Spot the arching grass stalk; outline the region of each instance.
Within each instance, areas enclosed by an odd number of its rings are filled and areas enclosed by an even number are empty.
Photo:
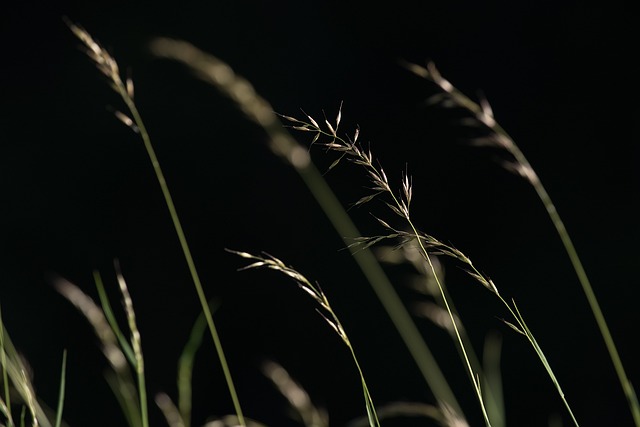
[[[206,318],[207,322],[233,403],[240,425],[245,426],[244,418],[236,391],[222,346],[197,270],[171,195],[150,138],[134,101],[134,87],[131,79],[122,80],[116,60],[105,50],[82,28],[72,23],[67,22],[72,31],[86,46],[88,55],[95,63],[97,67],[109,80],[110,85],[121,97],[128,109],[130,116],[119,111],[115,113],[116,117],[138,134],[140,135],[158,181],[193,281],[199,301]]]
[[[204,52],[187,42],[165,38],[157,38],[151,45],[152,52],[159,57],[174,60],[184,64],[197,74],[202,80],[218,89],[222,93],[233,100],[247,117],[265,130],[268,136],[268,145],[271,151],[292,166],[302,179],[337,232],[347,245],[361,234],[321,174],[310,159],[307,148],[302,146],[283,129],[282,124],[267,101],[256,93],[250,82],[235,74],[231,67],[213,55]],[[383,306],[414,360],[420,372],[438,401],[445,404],[460,417],[463,417],[463,412],[443,373],[412,318],[375,257],[368,248],[351,253]]]
[[[460,349],[462,353],[465,366],[470,378],[483,415],[484,420],[487,426],[491,426],[484,400],[479,375],[472,366],[468,355],[467,346],[462,337],[445,291],[430,255],[420,238],[421,234],[416,228],[410,216],[410,207],[412,196],[412,185],[408,174],[403,174],[402,185],[402,192],[398,195],[392,190],[385,172],[382,167],[374,165],[374,159],[371,151],[363,149],[358,143],[359,127],[355,132],[353,138],[348,141],[338,136],[337,130],[341,119],[341,110],[339,110],[334,125],[325,119],[324,123],[326,130],[320,126],[316,120],[307,114],[308,121],[299,120],[289,116],[282,116],[287,120],[291,122],[296,130],[315,133],[311,144],[317,143],[327,149],[340,153],[340,157],[331,164],[330,169],[338,165],[341,160],[346,158],[353,163],[364,168],[372,185],[371,189],[373,193],[362,197],[353,206],[357,206],[369,202],[381,194],[386,194],[392,202],[384,202],[393,212],[405,220],[411,230],[408,234],[414,236],[408,241],[415,240],[419,246],[421,255],[427,262],[438,287],[442,301],[448,314]],[[362,237],[355,240],[361,247],[368,247],[390,236],[379,236],[375,238]],[[386,222],[378,218],[379,222],[386,228],[394,230]],[[328,141],[318,141],[322,136],[327,137]]]
[[[503,149],[512,156],[514,160],[504,163],[505,167],[519,175],[531,184],[542,203],[560,238],[583,290],[602,336],[619,381],[627,399],[636,427],[640,427],[640,405],[634,388],[629,380],[607,323],[590,281],[570,236],[552,200],[538,176],[526,157],[511,137],[500,125],[495,119],[491,107],[486,100],[476,103],[443,78],[433,63],[429,63],[426,68],[413,64],[405,64],[408,69],[417,75],[436,84],[443,92],[435,97],[435,102],[447,99],[470,112],[477,123],[486,127],[491,132],[488,136],[475,141],[476,145],[484,145]]]
[[[388,239],[400,239],[400,245],[416,244],[421,255],[427,262],[441,294],[443,304],[448,314],[462,353],[466,368],[473,384],[486,424],[490,426],[490,420],[484,403],[479,374],[475,372],[470,361],[466,344],[462,337],[442,283],[431,259],[432,254],[449,256],[456,259],[464,264],[468,273],[486,288],[497,296],[510,312],[516,324],[505,322],[512,328],[527,337],[548,373],[576,426],[578,423],[568,403],[557,379],[539,345],[513,302],[513,307],[505,301],[492,280],[477,270],[469,258],[459,250],[441,242],[434,237],[419,231],[415,226],[410,215],[410,207],[413,191],[410,177],[405,173],[402,177],[402,191],[397,194],[392,190],[386,174],[381,166],[376,166],[371,150],[364,150],[358,142],[359,128],[355,132],[353,138],[341,138],[336,131],[342,114],[339,112],[334,126],[325,119],[325,128],[321,127],[311,116],[307,115],[308,121],[286,116],[296,130],[315,133],[312,142],[332,151],[339,153],[338,159],[333,162],[331,167],[337,166],[342,159],[346,159],[352,163],[363,167],[367,173],[371,186],[372,193],[363,197],[354,204],[356,206],[369,202],[380,195],[385,195],[391,200],[384,202],[394,213],[404,220],[410,231],[404,231],[393,227],[384,220],[377,218],[378,222],[389,232],[385,235],[358,238],[353,246],[366,248]],[[322,136],[326,141],[319,141]]]
[[[253,263],[242,268],[239,270],[244,270],[256,268],[265,268],[278,271],[293,279],[301,289],[311,296],[321,308],[317,311],[339,336],[348,348],[350,352],[359,374],[364,395],[366,410],[370,427],[380,427],[378,417],[363,373],[350,340],[338,317],[331,307],[328,299],[318,284],[314,285],[304,276],[294,269],[288,266],[277,258],[269,255],[264,256],[258,256],[243,252],[228,250],[228,251],[246,259],[254,261]]]

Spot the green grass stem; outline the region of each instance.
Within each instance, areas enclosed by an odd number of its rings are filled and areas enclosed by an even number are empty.
[[[104,287],[103,281],[99,272],[96,269],[93,273],[94,280],[103,312],[117,340],[122,351],[131,365],[135,366],[136,361],[134,352],[129,342],[123,332],[122,332],[116,319]]]
[[[640,427],[640,405],[635,390],[628,377],[608,325],[589,279],[575,247],[555,205],[535,171],[524,154],[506,131],[495,119],[488,103],[484,100],[479,103],[473,101],[441,76],[434,64],[429,63],[426,68],[413,64],[403,64],[411,71],[417,75],[433,82],[458,105],[473,114],[477,121],[487,127],[492,133],[491,137],[480,139],[479,144],[499,147],[510,153],[515,161],[504,164],[507,168],[519,174],[533,186],[557,232],[583,290],[603,340],[628,403],[636,427]]]
[[[122,296],[126,315],[131,337],[131,345],[134,355],[134,361],[133,365],[136,373],[140,411],[142,427],[149,427],[147,396],[144,363],[141,341],[141,335],[138,329],[132,300],[129,293],[128,288],[119,268],[119,264],[116,262],[117,278]]]
[[[378,416],[368,387],[362,370],[354,349],[348,336],[342,324],[337,315],[333,310],[328,299],[322,290],[319,285],[314,285],[303,275],[296,270],[286,265],[276,257],[270,256],[265,257],[253,255],[249,253],[230,250],[226,250],[246,259],[252,260],[253,263],[239,269],[244,270],[255,268],[265,268],[280,272],[294,280],[301,289],[315,300],[322,310],[318,309],[317,311],[339,336],[348,348],[355,364],[361,381],[361,385],[364,396],[366,411],[370,427],[380,427]]]
[[[59,390],[57,407],[54,427],[61,427],[63,410],[64,408],[66,381],[67,352],[65,349],[63,352],[61,369]]]
[[[85,30],[74,24],[68,23],[72,31],[87,46],[89,56],[95,61],[98,69],[110,79],[112,87],[120,96],[126,105],[131,117],[116,111],[116,117],[140,135],[160,187],[174,227],[197,294],[202,309],[206,319],[207,323],[233,404],[240,425],[245,426],[245,421],[226,357],[224,353],[217,329],[214,322],[203,287],[175,206],[163,172],[149,135],[141,116],[133,99],[133,82],[128,78],[125,84],[121,79],[117,63]]]

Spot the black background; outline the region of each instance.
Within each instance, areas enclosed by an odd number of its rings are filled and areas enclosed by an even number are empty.
[[[377,405],[401,400],[433,403],[433,397],[375,296],[298,175],[266,148],[266,136],[225,98],[179,66],[150,56],[147,43],[155,36],[180,37],[221,58],[249,80],[278,113],[333,117],[343,101],[343,130],[361,127],[361,133],[398,187],[401,171],[408,167],[414,183],[413,215],[419,228],[458,247],[495,281],[505,296],[515,298],[548,357],[582,425],[632,425],[631,416],[580,286],[550,221],[530,185],[502,169],[490,150],[470,147],[453,113],[424,105],[435,88],[397,65],[400,59],[422,64],[432,59],[446,78],[473,98],[484,93],[503,127],[513,136],[549,190],[585,264],[632,381],[638,382],[638,213],[637,53],[638,29],[632,11],[615,2],[588,5],[577,2],[334,2],[183,2],[171,4],[132,2],[41,3],[24,1],[2,12],[0,184],[2,188],[1,218],[0,301],[7,328],[34,370],[36,388],[47,403],[55,402],[62,349],[69,349],[66,419],[72,426],[125,424],[101,376],[106,365],[87,322],[52,288],[47,276],[59,273],[93,296],[92,270],[100,270],[116,303],[113,259],[119,259],[134,300],[146,358],[149,394],[167,390],[174,397],[175,364],[200,307],[153,172],[138,137],[114,118],[110,109],[124,108],[63,23],[63,15],[85,27],[134,77],[136,97],[169,183],[208,296],[219,302],[216,321],[246,415],[273,425],[291,425],[284,401],[260,372],[260,363],[267,358],[281,363],[329,413],[332,425],[342,425],[365,413],[358,378],[347,350],[317,314],[311,301],[283,277],[265,272],[235,272],[244,263],[223,248],[272,253],[321,284],[350,334]],[[541,426],[556,415],[571,423],[550,381],[527,342],[498,321],[506,314],[495,298],[452,266],[447,266],[447,282],[478,351],[489,332],[503,336],[503,366],[508,425]],[[195,423],[233,411],[212,345],[206,340],[196,362],[194,405]],[[451,340],[426,320],[416,319],[473,425],[483,424],[471,388]],[[346,206],[366,192],[360,171],[346,165],[325,176]],[[380,203],[350,211],[365,235],[381,231],[369,214],[388,215]],[[405,287],[403,271],[391,270],[399,292],[408,305],[425,298]],[[324,169],[334,158],[314,150],[313,158]],[[164,425],[152,402],[152,424]],[[402,425],[430,425],[423,419]]]

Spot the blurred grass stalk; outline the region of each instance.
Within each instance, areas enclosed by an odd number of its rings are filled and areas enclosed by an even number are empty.
[[[156,56],[176,61],[185,65],[204,81],[212,85],[235,102],[246,116],[265,130],[269,138],[268,144],[273,153],[282,158],[296,170],[336,230],[347,246],[355,239],[361,236],[358,230],[335,195],[309,157],[308,150],[297,142],[285,131],[269,103],[257,94],[249,82],[236,74],[226,63],[187,42],[165,38],[157,38],[151,44],[151,50]],[[462,410],[446,379],[408,311],[375,257],[369,249],[351,251],[354,258],[388,314],[416,363],[421,373],[437,400],[449,406],[458,414],[463,415]]]
[[[2,396],[0,396],[0,414],[7,427],[25,426],[28,412],[32,427],[60,427],[62,423],[62,417],[65,395],[67,352],[63,350],[61,369],[58,402],[53,424],[48,416],[52,411],[42,405],[37,396],[30,375],[30,371],[24,360],[9,337],[2,318],[2,312],[0,308],[0,363],[1,377],[3,385]],[[21,406],[20,421],[15,423],[11,407],[16,405]],[[16,394],[17,400],[12,398],[12,392]]]
[[[248,81],[236,75],[227,64],[186,42],[158,37],[151,45],[154,55],[184,63],[201,78],[232,99],[247,116],[265,130],[269,137],[269,147],[275,154],[284,159],[297,171],[347,246],[361,235],[321,174],[313,164],[306,148],[296,142],[283,128],[268,102],[259,96]],[[514,158],[504,166],[525,178],[535,189],[559,235],[587,298],[629,404],[636,426],[640,427],[640,407],[634,390],[628,378],[599,304],[576,250],[554,204],[529,162],[511,138],[494,119],[491,109],[486,101],[473,102],[442,77],[432,63],[425,68],[409,63],[406,67],[416,74],[433,82],[443,90],[440,99],[446,98],[471,112],[477,122],[487,127],[492,133],[477,143],[503,148]],[[74,24],[69,24],[72,30],[88,48],[88,53],[103,74],[108,77],[113,88],[121,97],[127,106],[130,116],[118,111],[115,116],[141,136],[163,194],[187,263],[223,369],[239,423],[245,425],[238,399],[224,354],[190,250],[163,174],[149,137],[133,99],[133,84],[130,79],[122,82],[116,61],[94,41],[88,33]],[[434,395],[439,401],[444,402],[461,415],[462,411],[449,385],[407,310],[374,256],[367,248],[351,252],[390,317]],[[546,359],[540,356],[546,366]]]

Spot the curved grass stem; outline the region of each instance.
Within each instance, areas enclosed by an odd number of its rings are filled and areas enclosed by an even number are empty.
[[[585,295],[615,370],[618,380],[621,385],[629,406],[636,427],[640,427],[640,405],[634,388],[630,382],[609,328],[592,286],[570,236],[553,202],[538,176],[526,157],[508,133],[500,125],[495,119],[489,103],[484,99],[478,104],[461,92],[442,76],[433,63],[429,63],[426,68],[413,64],[405,63],[406,68],[417,75],[433,82],[452,100],[459,106],[470,112],[476,120],[490,130],[492,134],[487,138],[483,138],[477,143],[504,149],[513,156],[513,161],[505,163],[506,167],[520,175],[531,184],[542,203],[560,238]]]
[[[140,135],[158,181],[184,256],[216,350],[239,423],[243,426],[246,424],[244,418],[231,374],[213,318],[181,223],[165,178],[150,138],[133,98],[133,82],[128,78],[125,83],[121,79],[118,65],[114,58],[107,52],[83,29],[72,23],[68,23],[72,31],[86,45],[88,55],[93,59],[99,69],[110,81],[111,86],[120,96],[128,108],[131,118],[120,112],[116,112],[116,117]]]
[[[214,344],[233,403],[239,423],[244,426],[245,422],[235,387],[215,323],[198,273],[182,226],[170,192],[148,133],[133,100],[127,95],[124,86],[120,86],[118,91],[130,110],[134,122],[138,128],[146,150],[153,167],[165,201],[190,273]]]
[[[379,419],[362,369],[350,340],[339,318],[332,308],[328,299],[318,284],[314,285],[303,275],[296,270],[288,266],[278,258],[269,255],[265,256],[257,256],[246,252],[242,252],[226,249],[228,251],[246,259],[251,259],[253,263],[239,269],[244,270],[255,268],[266,268],[280,272],[293,279],[303,291],[313,298],[320,307],[317,311],[338,335],[349,350],[353,361],[356,366],[360,379],[365,402],[365,406],[370,427],[380,427]]]
[[[609,328],[595,293],[578,254],[567,230],[556,208],[546,190],[540,181],[538,180],[532,184],[535,190],[543,204],[560,238],[578,278],[605,344],[615,370],[617,376],[629,405],[632,415],[636,427],[640,427],[640,405],[635,390],[626,373],[625,369]]]

